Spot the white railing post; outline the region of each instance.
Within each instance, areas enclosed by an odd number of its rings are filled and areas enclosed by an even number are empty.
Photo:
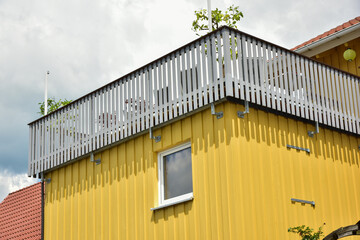
[[[233,80],[231,70],[231,61],[230,42],[229,30],[228,28],[224,28],[222,33],[224,48],[224,62],[225,80],[226,92],[226,96],[233,96],[233,91],[232,86],[233,86],[232,82]]]

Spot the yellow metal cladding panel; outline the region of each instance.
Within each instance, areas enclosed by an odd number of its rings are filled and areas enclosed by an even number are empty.
[[[242,119],[238,118],[236,112],[245,107],[227,102],[216,106],[216,111],[224,111],[224,117],[219,120],[212,116],[209,109],[173,123],[155,131],[154,135],[162,135],[161,142],[157,143],[149,138],[148,134],[133,139],[95,155],[95,159],[101,158],[101,165],[96,165],[88,159],[84,159],[47,174],[51,181],[46,187],[45,214],[45,239],[157,239],[179,239],[299,239],[295,235],[287,232],[287,228],[304,224],[316,228],[325,223],[324,230],[328,233],[340,227],[356,223],[360,218],[360,204],[359,137],[321,128],[314,138],[309,138],[306,131],[315,129],[313,125],[251,108],[249,113]],[[192,152],[193,184],[194,200],[155,211],[149,209],[157,205],[158,199],[157,152],[191,140]],[[315,201],[316,206],[291,202],[291,198]],[[310,149],[311,153],[287,148],[287,144]]]

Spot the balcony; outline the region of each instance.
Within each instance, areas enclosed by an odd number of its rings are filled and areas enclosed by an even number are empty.
[[[147,132],[152,128],[171,120],[200,109],[204,108],[225,98],[233,98],[295,116],[356,134],[360,134],[360,78],[353,75],[317,62],[296,53],[228,27],[223,27],[186,45],[104,86],[60,109],[29,124],[29,155],[28,176],[35,176],[65,163],[88,155],[134,135]]]

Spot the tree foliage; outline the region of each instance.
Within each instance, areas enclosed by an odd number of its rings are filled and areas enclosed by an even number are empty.
[[[212,21],[212,31],[217,29],[221,26],[225,25],[237,29],[237,24],[243,16],[243,12],[239,11],[239,6],[230,5],[225,12],[222,11],[217,8],[216,9],[211,11]],[[202,31],[207,31],[209,30],[208,21],[208,14],[206,9],[200,9],[199,11],[195,11],[195,14],[196,18],[193,22],[192,25],[192,29],[198,36],[202,35],[198,33]]]
[[[72,100],[65,100],[67,99],[61,100],[61,99],[57,101],[56,100],[55,98],[48,98],[47,101],[48,110],[48,114],[52,113],[53,112],[59,108],[64,106],[72,102]],[[44,115],[45,111],[45,103],[43,102],[37,103],[41,106],[39,106],[40,110],[39,114]]]
[[[288,229],[288,232],[290,232],[298,234],[301,238],[301,240],[319,240],[322,235],[323,237],[323,232],[322,230],[323,226],[319,227],[318,231],[313,231],[315,230],[305,225],[301,225],[303,226],[292,227]]]

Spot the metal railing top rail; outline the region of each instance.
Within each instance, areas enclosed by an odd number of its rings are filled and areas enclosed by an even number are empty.
[[[301,57],[338,71],[343,73],[347,75],[355,77],[359,82],[360,80],[359,76],[353,74],[345,71],[341,69],[329,65],[313,59],[296,52],[257,37],[227,26],[221,26],[221,27],[184,45],[154,60],[149,63],[142,66],[121,77],[118,78],[92,91],[73,101],[69,104],[65,106],[59,108],[51,113],[41,117],[27,124],[31,125],[38,121],[47,117],[52,114],[53,114],[82,100],[91,95],[116,83],[116,82],[124,80],[149,66],[151,66],[162,60],[167,58],[177,53],[182,50],[187,48],[196,43],[213,35],[215,36],[218,31],[219,33],[223,29],[228,29],[263,43],[270,45],[277,48],[291,53]]]

